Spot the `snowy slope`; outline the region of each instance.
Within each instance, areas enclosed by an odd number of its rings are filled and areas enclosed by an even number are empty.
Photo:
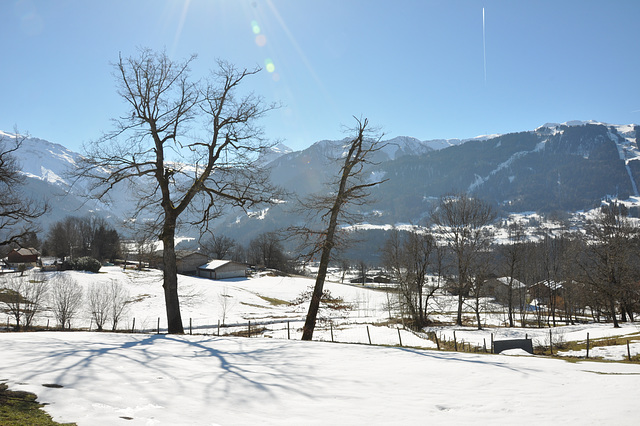
[[[69,171],[76,167],[77,162],[80,158],[80,154],[73,152],[61,145],[37,138],[31,137],[24,139],[22,146],[13,154],[21,166],[21,170],[24,175],[60,186],[68,186],[68,182],[65,179]],[[13,140],[16,136],[10,133],[0,132],[0,136]]]
[[[424,425],[508,424],[637,425],[637,396],[640,391],[640,365],[586,362],[570,363],[558,360],[529,357],[454,353],[361,345],[337,345],[331,343],[221,337],[42,332],[38,333],[0,333],[0,343],[3,347],[1,376],[11,389],[35,392],[47,411],[59,422],[77,422],[79,426],[122,425],[320,425]],[[59,388],[43,387],[43,384],[57,384]]]
[[[476,424],[609,424],[632,425],[637,423],[636,397],[640,389],[640,364],[581,362],[572,363],[541,357],[458,353],[434,350],[433,343],[402,329],[403,347],[398,347],[398,329],[380,324],[386,320],[387,292],[329,282],[325,284],[332,294],[355,306],[347,318],[337,319],[333,331],[337,341],[362,344],[333,344],[328,326],[318,330],[312,343],[297,341],[306,306],[287,305],[314,282],[309,278],[268,276],[219,281],[179,276],[181,311],[187,327],[191,319],[196,335],[158,335],[153,332],[158,316],[166,325],[160,271],[124,271],[116,267],[105,267],[97,274],[72,271],[56,274],[75,279],[86,291],[92,284],[106,285],[115,280],[126,286],[132,301],[123,323],[127,329],[136,318],[136,330],[147,328],[147,334],[76,332],[0,333],[0,381],[8,384],[10,389],[34,392],[57,422],[75,422],[79,425],[291,425]],[[453,338],[480,345],[494,334],[496,338],[522,338],[524,333],[543,344],[549,329],[510,329],[492,326],[480,331],[467,327],[433,327],[441,338]],[[554,328],[552,332],[568,340],[581,340],[590,331],[592,339],[616,335],[636,339],[640,324],[634,323],[617,330],[608,325],[585,325]],[[291,341],[285,328],[271,328],[257,338],[217,336],[217,322],[224,317],[229,327],[222,327],[222,334],[245,326],[249,319],[253,324],[291,321]],[[90,314],[83,310],[73,320],[72,326],[89,328]],[[620,349],[592,348],[592,356],[618,357]],[[454,310],[454,297],[441,295],[438,311]],[[634,354],[640,349],[638,343],[632,343]],[[368,334],[374,344],[386,346],[368,346]],[[364,322],[379,324],[365,329]],[[46,387],[42,384],[57,384],[58,388]]]

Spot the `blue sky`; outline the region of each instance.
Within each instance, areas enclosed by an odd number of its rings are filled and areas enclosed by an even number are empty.
[[[20,131],[76,149],[111,129],[110,119],[125,113],[125,106],[116,94],[112,66],[121,51],[123,56],[135,55],[137,47],[165,50],[176,61],[198,53],[192,75],[203,78],[220,57],[243,67],[274,65],[271,73],[266,69],[245,86],[269,100],[285,105],[263,121],[267,138],[281,139],[293,149],[302,149],[319,140],[343,138],[343,125],[353,125],[352,116],[366,117],[389,137],[410,136],[421,139],[462,138],[532,129],[545,123],[590,119],[618,124],[640,123],[640,38],[638,34],[639,0],[468,1],[444,0],[118,0],[4,0],[0,2],[0,130],[11,131],[16,124]],[[485,12],[483,41],[483,7]]]

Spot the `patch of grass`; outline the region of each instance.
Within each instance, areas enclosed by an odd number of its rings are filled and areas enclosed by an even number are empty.
[[[130,300],[125,302],[126,303],[134,303],[141,302],[147,298],[151,298],[152,296],[149,294],[141,294],[137,296]]]
[[[290,305],[291,303],[288,301],[283,300],[275,298],[259,295],[257,296],[274,306]]]
[[[10,289],[2,288],[0,291],[0,302],[7,303],[24,303],[28,301],[23,298],[20,294]]]
[[[250,303],[244,302],[240,302],[241,305],[243,305],[258,308],[264,308],[264,306]]]
[[[20,426],[24,425],[37,426],[61,425],[61,423],[54,422],[49,414],[40,409],[44,406],[36,401],[37,396],[31,393],[22,391],[9,391],[6,384],[0,382],[0,423],[4,426]],[[66,425],[75,425],[75,423],[63,423]]]

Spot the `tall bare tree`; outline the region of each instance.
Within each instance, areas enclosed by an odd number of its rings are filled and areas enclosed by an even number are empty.
[[[462,326],[462,311],[464,300],[468,294],[472,284],[473,274],[473,268],[480,253],[487,249],[492,240],[492,232],[487,228],[494,220],[496,215],[492,207],[487,202],[464,194],[442,196],[440,202],[431,214],[431,221],[437,234],[443,237],[453,254],[455,258],[457,276],[455,289],[458,296],[458,302],[456,324]]]
[[[584,256],[579,259],[584,281],[591,286],[604,301],[612,319],[615,328],[620,326],[616,315],[617,309],[625,293],[625,289],[633,287],[638,281],[637,271],[634,270],[639,261],[637,248],[638,228],[623,212],[619,205],[612,203],[601,211],[595,219],[589,221],[585,227],[586,240]]]
[[[316,229],[309,225],[289,228],[290,232],[302,237],[306,256],[310,258],[320,255],[319,267],[303,331],[302,340],[311,340],[315,326],[319,308],[323,293],[323,288],[332,251],[338,242],[339,223],[352,223],[357,218],[349,207],[365,205],[368,201],[371,188],[385,181],[370,178],[365,172],[365,168],[372,163],[373,157],[384,145],[381,141],[381,135],[374,135],[369,128],[368,119],[356,119],[356,127],[350,130],[356,135],[344,142],[342,157],[335,159],[341,166],[337,180],[326,185],[327,193],[312,195],[299,204],[309,216],[306,224],[320,223]]]
[[[515,327],[514,310],[514,306],[516,299],[514,296],[514,284],[519,283],[516,278],[522,276],[522,269],[525,257],[524,244],[526,236],[523,226],[517,223],[513,223],[507,226],[507,232],[508,240],[506,244],[500,245],[497,249],[500,261],[500,269],[506,276],[507,297],[506,298],[508,309],[508,315],[509,327]]]
[[[163,244],[164,277],[163,281],[169,333],[184,333],[179,304],[175,244],[176,231],[180,225],[200,226],[206,229],[210,220],[220,215],[227,205],[248,209],[258,204],[269,203],[278,197],[277,190],[269,182],[268,175],[256,162],[258,154],[269,147],[262,137],[262,129],[256,125],[258,119],[276,106],[251,93],[239,97],[237,88],[261,69],[239,69],[227,62],[219,61],[210,78],[192,80],[190,68],[195,56],[181,62],[174,61],[165,54],[142,49],[137,57],[121,58],[115,65],[119,94],[128,106],[128,111],[115,122],[115,130],[86,148],[86,159],[78,175],[94,179],[92,190],[95,197],[106,201],[111,190],[122,183],[134,184],[138,202],[135,217],[145,214],[155,218],[159,237]]]
[[[400,306],[409,313],[413,324],[418,329],[426,325],[428,317],[428,304],[429,300],[439,288],[439,280],[430,281],[428,274],[432,268],[432,263],[437,263],[437,259],[433,259],[437,253],[436,241],[429,230],[413,230],[402,236],[396,228],[391,233],[383,248],[382,257],[384,263],[392,273],[398,285]]]
[[[38,229],[34,221],[47,212],[48,208],[47,203],[39,203],[26,196],[21,189],[26,180],[20,172],[20,167],[15,157],[15,153],[20,149],[27,137],[19,134],[16,128],[12,136],[0,134],[0,195],[0,232],[0,248],[9,244],[18,242]]]
[[[211,257],[215,259],[228,259],[233,253],[234,249],[237,244],[235,240],[231,238],[224,235],[218,235],[212,234],[211,237],[202,242],[202,246],[204,253]]]

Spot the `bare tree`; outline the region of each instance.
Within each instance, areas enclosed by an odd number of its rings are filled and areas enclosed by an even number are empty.
[[[218,303],[220,307],[222,316],[222,325],[226,325],[226,319],[227,315],[235,305],[233,298],[229,293],[227,285],[225,286],[222,292],[218,294]]]
[[[226,259],[232,255],[234,248],[236,244],[235,240],[224,235],[212,235],[209,239],[205,240],[202,244],[203,249],[204,253],[211,257],[215,259]]]
[[[342,157],[335,160],[342,164],[337,180],[327,184],[328,193],[313,195],[300,202],[301,208],[309,215],[306,226],[292,227],[288,230],[303,239],[302,245],[306,258],[311,259],[316,255],[320,255],[319,267],[303,331],[302,340],[311,340],[315,326],[319,307],[323,294],[323,288],[332,251],[338,242],[338,223],[353,222],[355,217],[348,207],[365,205],[368,201],[371,188],[383,182],[384,180],[371,179],[365,172],[365,167],[371,163],[374,155],[384,146],[379,135],[374,136],[370,130],[368,120],[355,118],[357,123],[353,131],[356,135],[344,143]],[[317,228],[313,228],[313,224],[319,219],[321,223]]]
[[[131,240],[125,244],[121,249],[125,255],[125,262],[124,269],[126,269],[126,265],[129,260],[135,260],[138,264],[138,270],[142,270],[145,264],[148,264],[151,260],[152,255],[155,250],[154,242],[156,241],[155,235],[155,223],[151,221],[131,219],[124,222],[124,228],[127,229],[131,236]]]
[[[0,241],[0,248],[9,244],[18,242],[38,229],[34,221],[47,212],[49,206],[45,203],[38,203],[26,196],[21,190],[26,180],[20,172],[19,165],[14,154],[20,149],[27,137],[19,134],[16,128],[15,135],[11,136],[0,134],[0,195]]]
[[[431,215],[431,221],[434,225],[436,233],[443,237],[455,257],[457,275],[455,289],[458,296],[458,303],[456,325],[462,325],[462,310],[465,297],[468,295],[472,282],[473,273],[472,269],[478,256],[482,251],[487,249],[492,239],[492,234],[487,227],[494,221],[496,215],[491,206],[487,203],[479,199],[473,198],[466,194],[442,196],[439,203]]]
[[[588,222],[585,228],[587,243],[583,258],[579,259],[584,281],[590,285],[605,302],[615,327],[619,327],[617,316],[617,308],[626,288],[633,288],[638,278],[633,269],[638,262],[637,247],[638,228],[624,214],[617,204],[612,203],[601,211],[595,219]]]
[[[507,280],[506,284],[507,290],[506,302],[507,300],[509,327],[515,327],[514,311],[514,307],[516,300],[514,293],[514,284],[518,282],[515,276],[521,276],[525,253],[524,249],[525,233],[524,228],[519,223],[514,223],[507,226],[508,242],[499,246],[497,250],[501,261],[500,263],[501,269],[505,274]]]
[[[64,329],[66,325],[70,327],[70,323],[82,306],[83,298],[83,289],[73,278],[67,275],[58,274],[51,280],[52,300],[52,310],[61,328]]]
[[[277,233],[273,232],[265,232],[260,234],[249,243],[248,252],[249,250],[249,261],[255,265],[260,265],[268,268],[282,270],[287,270],[287,259],[285,255],[283,246]]]
[[[398,285],[400,306],[408,312],[415,327],[420,328],[426,325],[428,313],[427,307],[429,299],[433,296],[439,285],[439,280],[431,281],[428,275],[433,260],[432,256],[436,251],[436,243],[435,239],[428,230],[413,230],[409,232],[402,238],[398,230],[393,229],[383,249],[383,262],[392,273]]]
[[[9,313],[13,316],[16,323],[16,330],[18,331],[22,328],[29,328],[35,316],[43,309],[46,299],[48,287],[48,283],[43,275],[38,273],[33,273],[26,276],[17,276],[13,275],[0,277],[0,291],[4,303],[7,307]]]
[[[108,313],[112,324],[112,329],[113,331],[117,330],[117,326],[125,312],[126,312],[129,301],[129,294],[122,284],[116,280],[111,280],[108,289],[109,309]]]
[[[138,203],[133,217],[147,215],[154,218],[163,248],[164,277],[163,282],[169,333],[184,333],[179,304],[175,241],[176,230],[182,225],[201,226],[204,233],[210,220],[222,214],[224,208],[230,206],[248,209],[260,204],[273,202],[280,194],[269,182],[267,173],[256,162],[258,154],[269,147],[262,137],[262,130],[254,124],[276,105],[264,105],[263,99],[252,94],[240,97],[236,94],[241,83],[261,70],[239,69],[225,61],[217,61],[218,68],[209,78],[193,81],[190,74],[190,65],[195,59],[195,55],[182,62],[174,62],[165,54],[142,49],[137,57],[121,58],[115,66],[118,82],[118,94],[127,102],[128,110],[116,123],[115,130],[87,148],[85,159],[77,174],[93,180],[92,192],[96,198],[106,200],[114,187],[127,183],[135,185]]]
[[[483,307],[481,301],[485,295],[485,285],[488,277],[491,272],[491,262],[488,253],[482,250],[475,259],[471,269],[472,273],[470,279],[470,296],[472,297],[472,301],[471,305],[476,318],[477,329],[482,330],[481,314]]]
[[[96,324],[98,331],[102,331],[104,325],[108,319],[109,315],[109,311],[111,307],[111,303],[109,291],[109,287],[105,287],[103,283],[93,283],[88,287],[87,299],[89,312],[93,320]]]

